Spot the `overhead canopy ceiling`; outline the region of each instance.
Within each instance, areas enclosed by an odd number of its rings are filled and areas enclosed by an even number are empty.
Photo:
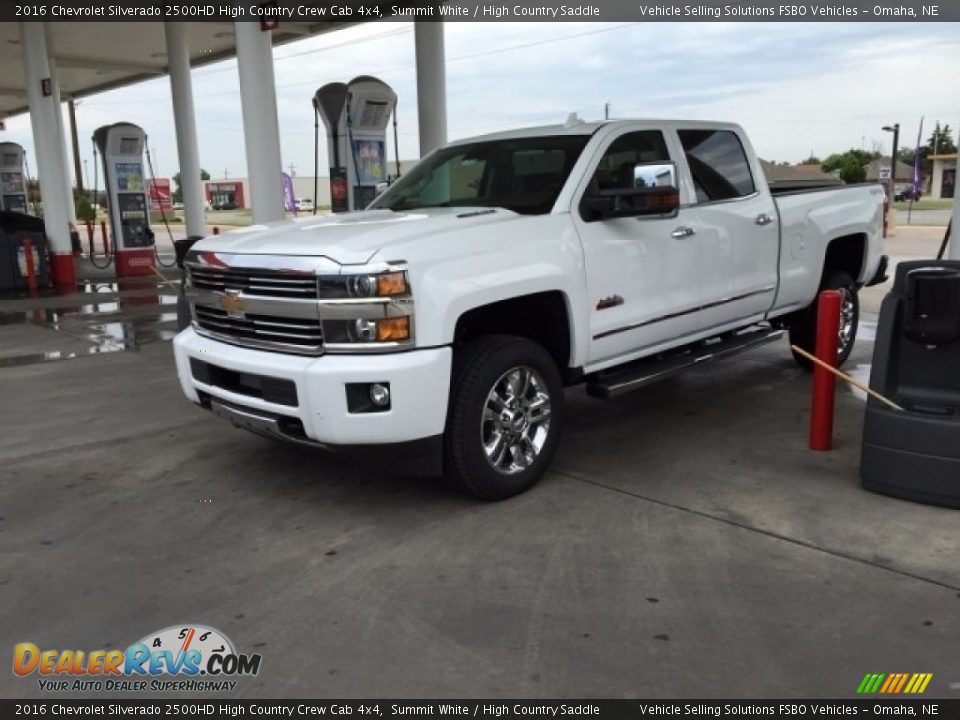
[[[155,22],[106,23],[84,22],[53,22],[49,24],[52,35],[52,45],[62,99],[79,98],[167,74],[167,58],[163,23]],[[0,76],[0,117],[7,117],[28,111],[18,23],[0,23],[0,66],[5,70]],[[185,22],[192,63],[195,67],[234,57],[236,53],[233,22]],[[359,23],[355,22],[327,22],[311,23],[283,22],[272,34],[274,46]]]

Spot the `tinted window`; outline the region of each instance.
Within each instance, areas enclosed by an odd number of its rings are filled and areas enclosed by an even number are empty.
[[[731,199],[752,194],[756,190],[745,152],[737,135],[731,131],[711,130],[679,130],[678,134],[686,155],[696,189],[698,200],[702,202]]]
[[[501,207],[523,214],[542,214],[550,212],[573,166],[589,139],[586,135],[521,138],[456,145],[441,150],[427,157],[399,180],[369,207],[390,209],[396,211],[432,207]]]
[[[639,131],[625,134],[614,140],[602,157],[595,172],[594,181],[598,190],[635,188],[635,179],[634,166],[642,163],[669,162],[670,158],[663,135],[660,131]]]

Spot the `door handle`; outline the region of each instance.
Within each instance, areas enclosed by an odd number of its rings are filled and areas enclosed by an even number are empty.
[[[755,219],[755,224],[761,226],[765,226],[770,224],[774,221],[772,217],[766,213],[760,213]]]
[[[671,237],[675,239],[682,239],[691,236],[695,234],[695,230],[693,228],[686,226],[679,226],[671,233]]]

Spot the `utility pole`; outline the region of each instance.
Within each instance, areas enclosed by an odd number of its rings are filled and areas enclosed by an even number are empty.
[[[74,166],[74,172],[78,193],[82,197],[84,193],[84,180],[81,171],[81,160],[79,151],[79,147],[75,107],[76,103],[71,97],[68,101],[68,109],[71,137]]]
[[[291,163],[288,167],[290,176],[293,177],[297,176],[295,171],[296,167],[295,164]]]
[[[610,103],[609,101],[605,103],[604,108],[605,119],[609,121],[610,113]]]

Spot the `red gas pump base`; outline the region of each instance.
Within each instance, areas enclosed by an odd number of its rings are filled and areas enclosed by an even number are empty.
[[[155,256],[153,247],[146,248],[120,249],[115,250],[115,258],[116,276],[121,277],[149,276],[155,274],[154,265]]]
[[[76,271],[74,258],[72,252],[68,253],[56,253],[52,252],[48,255],[50,264],[49,268],[51,281],[57,291],[64,292],[71,292],[75,290],[76,286]]]

